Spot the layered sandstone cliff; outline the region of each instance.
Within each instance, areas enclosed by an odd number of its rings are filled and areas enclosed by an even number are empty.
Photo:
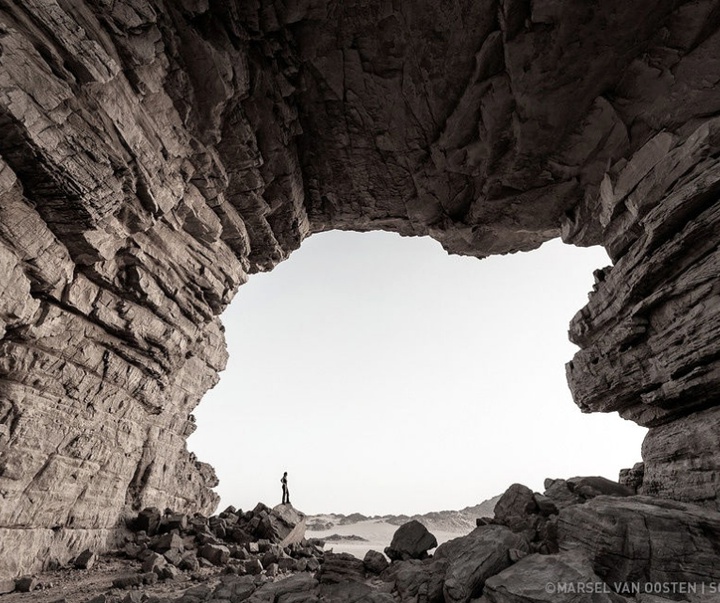
[[[530,249],[555,236],[578,245],[605,244],[615,264],[597,275],[597,289],[571,325],[571,338],[583,348],[567,368],[575,399],[585,411],[614,411],[651,428],[643,450],[646,466],[643,492],[717,506],[720,369],[720,320],[718,287],[720,110],[720,4],[715,0],[581,3],[558,0],[359,2],[233,0],[1,0],[0,10],[0,572],[13,573],[110,539],[124,514],[149,504],[208,512],[215,504],[213,471],[186,451],[185,439],[194,428],[191,413],[224,365],[226,353],[219,314],[251,272],[271,269],[313,232],[335,228],[434,236],[451,252],[478,256]]]

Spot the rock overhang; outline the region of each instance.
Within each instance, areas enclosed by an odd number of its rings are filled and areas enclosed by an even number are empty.
[[[718,130],[719,90],[711,84],[720,51],[713,2],[606,2],[592,7],[568,2],[467,2],[450,7],[431,2],[334,4],[316,0],[295,3],[118,1],[69,3],[6,3],[0,11],[0,261],[8,278],[0,296],[0,488],[5,502],[0,513],[0,558],[17,551],[19,527],[37,534],[33,544],[7,567],[17,572],[43,551],[46,557],[108,537],[123,514],[149,505],[207,511],[215,504],[213,471],[186,451],[185,439],[194,428],[189,414],[223,369],[226,355],[219,315],[250,272],[271,269],[312,233],[328,229],[389,230],[405,235],[431,235],[453,253],[482,256],[531,249],[560,234],[569,244],[604,244],[615,265],[599,274],[589,305],[572,320],[571,338],[582,347],[567,370],[575,400],[584,411],[614,411],[651,428],[644,449],[648,493],[716,506],[718,446],[697,447],[693,439],[717,440],[718,351]]]

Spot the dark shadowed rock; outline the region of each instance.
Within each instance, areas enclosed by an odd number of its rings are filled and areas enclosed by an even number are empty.
[[[195,571],[199,569],[199,562],[195,552],[191,551],[184,554],[178,566],[181,570]]]
[[[567,480],[567,487],[575,494],[586,500],[602,495],[623,497],[632,495],[635,492],[626,486],[603,477],[595,476],[589,477],[576,477]]]
[[[263,569],[262,564],[258,558],[254,558],[242,562],[242,566],[244,570],[244,572],[250,575],[257,575],[262,573]]]
[[[173,530],[184,531],[188,528],[188,518],[186,514],[182,513],[172,513],[166,515],[161,519],[159,528],[157,529],[161,532],[168,532]]]
[[[304,574],[299,574],[275,581],[262,584],[250,597],[245,600],[249,603],[267,603],[268,601],[280,603],[308,603],[317,599],[313,591],[319,585],[312,575],[306,573]],[[245,591],[244,581],[242,581],[244,577],[236,579],[240,585],[241,590]],[[241,597],[233,600],[242,601]],[[234,580],[228,583],[234,585]]]
[[[437,560],[433,557],[423,560],[411,560],[393,563],[383,575],[383,579],[392,581],[400,599],[404,602],[426,600],[432,602],[438,602],[443,600],[443,583],[448,563],[447,559]]]
[[[501,497],[496,504],[494,511],[496,521],[500,522],[515,531],[521,531],[534,528],[537,523],[536,515],[538,512],[538,507],[532,490],[521,484],[513,484],[508,489]]]
[[[200,549],[198,553],[199,556],[209,561],[214,565],[218,566],[225,565],[228,561],[230,557],[230,552],[229,548],[223,545],[215,544],[205,544]]]
[[[181,550],[184,548],[184,541],[177,533],[168,533],[160,536],[151,544],[150,548],[159,553],[164,553],[172,549]]]
[[[88,569],[92,568],[95,563],[97,559],[97,555],[92,551],[88,549],[80,553],[75,559],[73,563],[77,569]]]
[[[635,464],[632,468],[624,469],[620,470],[618,482],[629,489],[634,493],[639,493],[640,495],[644,477],[644,463],[640,462]]]
[[[336,603],[352,603],[356,602],[371,603],[397,603],[396,599],[389,593],[380,591],[368,584],[357,582],[346,582],[339,584],[321,584],[318,590],[318,597],[321,602]]]
[[[15,582],[15,589],[19,592],[30,592],[35,590],[39,586],[39,582],[36,577],[30,576],[23,576],[25,577],[18,578]]]
[[[142,562],[142,571],[146,573],[153,572],[158,573],[157,570],[167,564],[167,561],[164,556],[158,553],[152,553]]]
[[[138,587],[142,585],[154,584],[157,581],[158,577],[153,571],[149,573],[135,574],[123,576],[113,579],[112,583],[113,587],[121,589],[129,589],[134,587]]]
[[[548,517],[551,515],[556,515],[559,511],[557,505],[548,497],[537,493],[533,493],[533,498],[537,508],[538,512],[543,516]]]
[[[163,554],[164,558],[171,564],[177,567],[179,567],[182,561],[184,552],[178,549],[170,549]]]
[[[156,534],[159,528],[162,518],[162,513],[157,507],[147,507],[140,512],[134,522],[134,528],[138,531],[145,531],[150,537]]]
[[[378,574],[382,573],[389,565],[387,558],[380,552],[373,550],[369,550],[365,555],[363,561],[366,570],[371,573]]]
[[[545,489],[544,496],[550,499],[557,508],[561,509],[571,505],[581,503],[582,499],[571,491],[565,479],[553,479],[547,478],[544,482]]]
[[[567,553],[560,555],[530,555],[486,581],[484,596],[489,603],[625,603],[626,599],[612,592],[603,592],[609,589],[593,571],[591,564],[581,556]]]
[[[326,553],[324,561],[319,572],[318,577],[321,583],[339,583],[348,581],[361,582],[365,580],[365,567],[363,561],[352,555],[347,553]]]
[[[561,549],[579,550],[589,559],[595,572],[605,581],[694,582],[717,582],[720,578],[720,566],[718,559],[720,536],[720,514],[692,504],[638,496],[620,498],[599,496],[581,505],[572,506],[562,510],[558,518],[558,538]]]
[[[385,554],[392,560],[422,559],[427,556],[428,550],[437,547],[437,541],[434,535],[429,532],[425,526],[418,521],[414,520],[401,526],[395,533],[391,542],[390,546],[385,549]]]
[[[529,544],[526,538],[513,532],[505,526],[494,525],[477,528],[467,536],[451,540],[439,546],[433,558],[437,561],[446,561],[443,592],[446,603],[465,603],[480,595],[486,580],[506,568],[512,563],[511,556],[520,553],[526,554],[529,550]]]

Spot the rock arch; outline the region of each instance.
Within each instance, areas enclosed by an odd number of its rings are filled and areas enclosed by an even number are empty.
[[[589,303],[572,322],[570,336],[582,348],[567,368],[574,399],[584,411],[615,411],[651,428],[643,448],[646,493],[717,506],[720,297],[717,284],[720,171],[717,3],[713,0],[584,3],[516,0],[445,3],[287,1],[144,0],[8,1],[0,6],[0,313],[0,555],[3,573],[12,574],[69,554],[90,542],[108,542],[126,511],[151,504],[206,511],[215,504],[214,473],[185,450],[185,438],[194,428],[189,415],[225,364],[225,346],[218,316],[250,272],[271,269],[312,233],[328,229],[383,230],[435,237],[449,252],[478,256],[530,249],[560,234],[568,244],[604,244],[615,265],[599,274]]]

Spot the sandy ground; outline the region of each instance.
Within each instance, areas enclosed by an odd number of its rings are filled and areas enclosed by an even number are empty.
[[[346,552],[362,559],[369,549],[382,552],[391,543],[393,535],[399,526],[387,523],[381,520],[371,520],[345,525],[337,525],[327,530],[319,531],[306,531],[306,538],[325,538],[334,534],[350,536],[349,535],[364,537],[366,541],[326,542],[325,551],[333,551],[337,553]],[[467,534],[466,532],[460,533],[431,530],[440,545],[448,540]]]
[[[0,596],[0,603],[83,603],[101,594],[115,595],[123,598],[129,591],[112,588],[112,581],[116,578],[139,573],[140,563],[112,556],[102,556],[90,570],[64,569],[35,575],[41,585],[41,589],[26,593],[16,592]],[[184,591],[201,582],[186,578],[182,580],[159,582],[155,585],[142,587],[142,593],[164,597],[179,597]],[[204,584],[212,586],[218,583],[222,569],[209,568],[198,572],[198,576]]]

